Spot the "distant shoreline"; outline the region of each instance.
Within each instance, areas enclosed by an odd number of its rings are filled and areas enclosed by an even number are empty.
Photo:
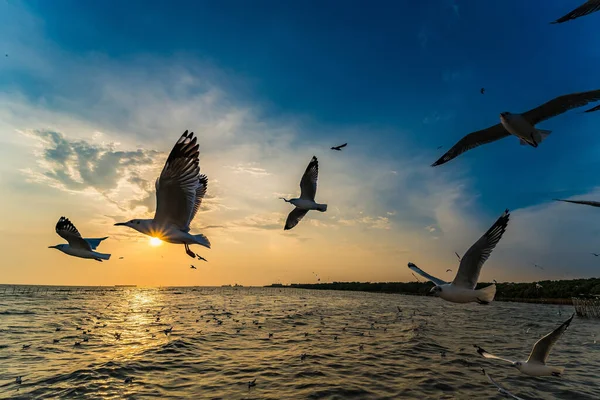
[[[542,281],[526,283],[496,283],[497,291],[495,301],[565,305],[573,305],[572,297],[584,297],[600,296],[600,278],[590,278],[588,279],[560,280],[556,281]],[[265,287],[277,288],[323,290],[358,291],[376,293],[382,293],[427,296],[433,284],[429,282],[335,282],[331,283],[297,284],[284,285],[280,284],[269,284]],[[479,283],[478,288],[487,286],[493,283]]]

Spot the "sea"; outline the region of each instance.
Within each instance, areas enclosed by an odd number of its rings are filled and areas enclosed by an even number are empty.
[[[494,302],[489,305],[448,303],[438,298],[357,292],[301,290],[288,288],[190,287],[181,288],[0,286],[0,399],[10,399],[322,399],[499,399],[503,397],[482,373],[482,367],[499,384],[521,399],[600,399],[600,320],[575,317],[570,327],[554,346],[547,364],[567,367],[562,377],[529,378],[507,364],[481,358],[473,345],[509,359],[526,360],[534,342],[564,322],[574,311],[572,306]]]

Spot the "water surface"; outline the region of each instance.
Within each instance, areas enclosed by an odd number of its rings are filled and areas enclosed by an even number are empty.
[[[551,353],[549,363],[567,368],[563,378],[533,378],[522,375],[509,366],[480,358],[471,345],[478,344],[491,352],[511,358],[526,359],[534,342],[568,318],[573,307],[563,306],[495,302],[489,306],[451,304],[436,298],[383,294],[267,288],[150,288],[82,289],[14,294],[0,286],[0,398],[151,398],[298,399],[495,399],[502,398],[480,372],[482,366],[498,381],[514,393],[526,399],[600,399],[600,339],[600,321],[576,318]],[[22,385],[14,383],[17,375],[23,375]],[[257,386],[249,389],[248,382],[254,378]],[[133,383],[124,384],[125,377],[133,377]],[[171,327],[173,332],[165,335],[164,330]]]

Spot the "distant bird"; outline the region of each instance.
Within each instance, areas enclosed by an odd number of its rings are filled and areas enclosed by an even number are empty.
[[[249,388],[257,386],[256,385],[256,378],[253,380],[248,382],[248,386]]]
[[[320,204],[315,202],[315,197],[317,188],[318,172],[318,163],[317,158],[313,156],[305,171],[300,183],[301,193],[300,198],[289,199],[281,198],[286,202],[293,204],[296,208],[288,215],[284,229],[285,230],[289,230],[296,226],[307,213],[310,210],[317,210],[324,213],[327,209],[327,204]]]
[[[122,256],[120,257],[118,258],[120,259],[124,259],[124,257]]]
[[[75,347],[81,346],[81,342],[77,342],[77,340],[74,344]]]
[[[167,328],[163,330],[163,331],[166,336],[170,334],[172,332],[173,328],[173,326],[169,327],[171,328]]]
[[[114,332],[116,333],[113,334],[116,340],[120,340],[121,338],[121,333]]]
[[[22,345],[22,349],[29,349],[31,346],[31,344],[26,344],[28,345]]]
[[[575,204],[588,205],[594,207],[600,207],[600,202],[596,201],[578,200],[571,200],[557,199],[553,199],[556,201],[571,203]]]
[[[485,88],[481,88],[480,91],[481,94],[483,95],[485,92]]]
[[[302,353],[300,357],[300,358],[302,361],[305,360],[305,359],[307,355],[306,353]]]
[[[359,351],[363,351],[364,350],[364,346],[365,345],[361,344],[359,346]]]
[[[271,338],[273,338],[273,333],[269,333],[268,336],[269,340]]]
[[[553,346],[566,330],[569,326],[574,316],[574,313],[570,318],[553,331],[540,339],[535,343],[533,348],[527,361],[514,361],[502,358],[491,354],[477,345],[473,346],[477,348],[477,352],[485,358],[502,360],[510,363],[524,374],[532,376],[560,376],[564,371],[564,367],[554,367],[546,365],[546,361]]]
[[[588,1],[572,11],[565,15],[555,21],[551,22],[553,24],[558,24],[584,16],[600,10],[600,0],[588,0]]]
[[[53,343],[58,343],[61,341],[58,339],[53,339]]]
[[[61,330],[63,328],[59,327],[56,327],[55,331],[57,332]]]
[[[600,254],[594,253],[590,253],[593,255],[597,257],[600,256]]]
[[[545,269],[541,266],[537,264],[533,263],[531,264],[536,268],[543,270]]]
[[[204,261],[207,262],[207,261],[208,260],[203,257],[199,255],[197,255],[198,260]]]
[[[510,215],[508,210],[505,211],[490,228],[465,254],[460,263],[459,269],[453,282],[449,283],[430,275],[419,268],[413,263],[409,263],[408,267],[432,282],[436,285],[430,291],[445,300],[456,303],[477,302],[481,304],[487,304],[493,300],[496,290],[496,284],[490,285],[482,289],[475,290],[481,269],[502,237],[506,229]]]
[[[344,143],[344,144],[337,146],[335,146],[331,147],[331,150],[341,151],[342,149],[343,148],[347,146],[347,143]]]
[[[482,367],[481,369],[482,373],[487,377],[488,381],[494,385],[497,389],[499,393],[505,396],[511,397],[516,400],[525,400],[511,393],[507,390],[501,386],[490,376],[487,373]]]
[[[107,239],[107,237],[101,238],[83,238],[79,232],[69,219],[61,216],[56,225],[55,230],[58,235],[67,240],[68,244],[61,244],[48,247],[57,249],[66,254],[80,258],[93,259],[97,261],[109,260],[111,255],[97,252],[94,251],[103,240]]]
[[[22,382],[22,376],[17,376],[15,380],[16,385],[17,384],[21,384]]]
[[[126,377],[124,381],[125,384],[129,384],[132,383],[133,379],[133,377]]]
[[[191,265],[190,268],[193,269],[198,269],[193,265]]]
[[[172,149],[161,173],[155,184],[157,204],[154,219],[135,219],[125,222],[114,224],[118,226],[127,226],[149,236],[158,238],[166,242],[176,244],[184,244],[186,253],[192,258],[196,258],[196,254],[190,250],[189,245],[196,244],[210,248],[210,243],[207,237],[202,234],[193,235],[189,233],[190,225],[199,209],[207,188],[208,178],[200,174],[199,157],[199,147],[193,133],[186,130]]]
[[[520,144],[537,147],[552,131],[536,129],[534,125],[575,108],[587,105],[588,103],[600,100],[600,90],[591,91],[564,95],[549,101],[538,107],[521,114],[513,114],[506,112],[500,113],[500,123],[485,129],[468,134],[459,141],[431,166],[438,166],[444,164],[465,152],[481,145],[493,142],[512,135],[520,138]]]
[[[452,270],[451,269],[447,269],[446,272],[452,272]]]
[[[588,113],[600,110],[600,105],[597,106],[592,108],[585,111],[585,113]]]

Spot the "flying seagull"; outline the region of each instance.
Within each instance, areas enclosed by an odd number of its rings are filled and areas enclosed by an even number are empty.
[[[203,257],[199,255],[197,255],[198,259],[199,260],[207,262],[207,261],[208,260]]]
[[[447,269],[446,272],[452,272],[452,270],[451,269]]]
[[[556,201],[566,202],[569,203],[578,204],[587,205],[595,207],[600,207],[600,202],[596,201],[576,200],[571,200],[557,199],[553,199]]]
[[[103,240],[107,239],[107,237],[101,238],[83,238],[79,232],[69,219],[63,216],[61,216],[56,225],[55,230],[58,235],[67,240],[68,244],[61,244],[48,247],[51,248],[55,248],[66,254],[80,258],[93,259],[102,262],[102,260],[109,260],[111,255],[94,251]]]
[[[348,143],[344,143],[344,144],[337,146],[335,146],[331,147],[331,150],[341,151],[342,149],[342,148],[346,147]]]
[[[210,243],[207,237],[202,234],[193,235],[189,233],[190,225],[199,209],[207,188],[208,180],[207,175],[200,174],[199,157],[199,146],[193,132],[188,133],[187,129],[175,144],[155,185],[157,204],[155,215],[153,219],[135,219],[125,222],[114,224],[118,226],[127,226],[152,237],[156,237],[166,242],[176,244],[184,244],[186,253],[192,258],[196,258],[196,254],[188,246],[192,244],[196,244],[210,248]]]
[[[477,352],[485,358],[502,360],[510,363],[524,374],[532,376],[560,376],[564,371],[564,367],[555,367],[546,365],[546,362],[553,345],[555,344],[569,326],[574,316],[574,313],[570,318],[553,331],[540,339],[535,343],[527,361],[514,361],[499,357],[491,354],[477,345],[473,346],[477,348]]]
[[[529,145],[536,147],[552,132],[535,128],[536,124],[575,108],[587,105],[588,103],[600,100],[600,89],[561,96],[549,101],[538,107],[521,114],[514,114],[507,112],[500,113],[500,123],[479,131],[468,134],[459,141],[431,166],[439,166],[455,158],[461,154],[476,147],[513,135],[519,138],[522,145]]]
[[[488,375],[486,371],[482,368],[482,373],[487,377],[488,381],[494,385],[497,389],[499,393],[505,396],[510,397],[516,400],[525,400],[511,393],[507,390],[498,384],[492,377]]]
[[[191,264],[190,269],[198,269],[193,265],[192,266]]]
[[[585,111],[585,113],[593,112],[596,111],[600,110],[600,105],[599,105],[597,106],[596,106],[592,108]]]
[[[588,1],[572,11],[562,17],[551,23],[554,24],[562,23],[571,20],[587,15],[600,10],[600,0],[588,0]]]
[[[284,230],[289,230],[295,227],[307,213],[310,210],[317,210],[324,213],[327,209],[327,204],[320,204],[315,202],[315,197],[317,188],[318,172],[318,162],[317,157],[313,156],[305,171],[300,183],[301,193],[300,198],[289,199],[281,198],[286,202],[293,204],[296,208],[289,213],[285,225]]]
[[[485,92],[485,88],[481,88],[480,91],[481,94],[484,94]]]
[[[590,253],[593,255],[597,257],[600,256],[600,254],[596,253]]]
[[[459,265],[459,269],[453,282],[449,283],[430,275],[422,270],[414,264],[409,262],[408,267],[432,282],[436,285],[430,291],[448,302],[460,303],[477,302],[481,304],[487,304],[493,300],[496,290],[496,285],[493,284],[482,289],[476,290],[475,289],[483,265],[504,234],[509,220],[510,212],[506,210],[485,234],[466,252]]]

